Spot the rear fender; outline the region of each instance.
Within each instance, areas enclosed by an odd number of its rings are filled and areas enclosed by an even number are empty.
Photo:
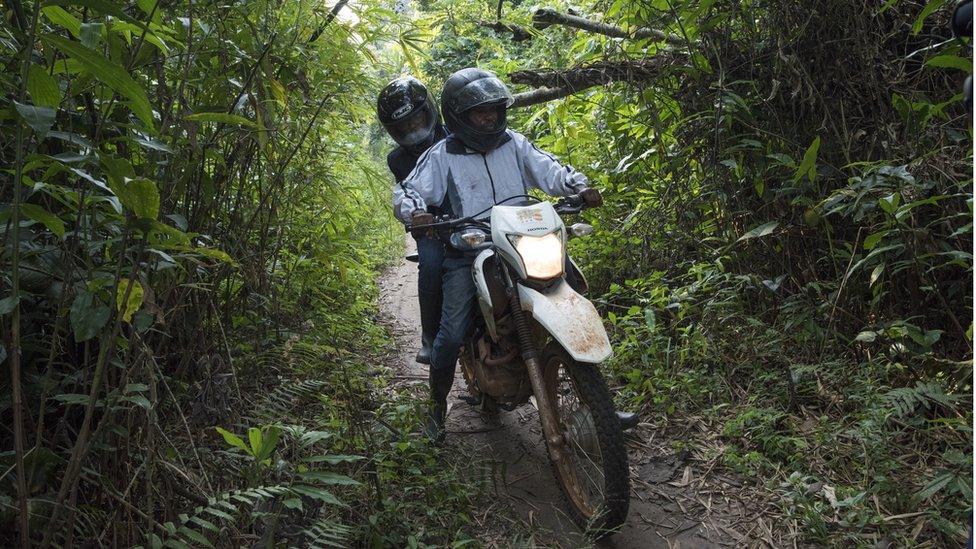
[[[522,309],[530,313],[577,362],[598,363],[612,356],[612,349],[601,318],[591,302],[572,289],[565,280],[560,280],[556,285],[540,291],[519,284],[518,288]]]

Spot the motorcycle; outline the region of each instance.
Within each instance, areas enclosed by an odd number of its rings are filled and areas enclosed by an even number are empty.
[[[534,398],[550,460],[577,523],[596,536],[611,533],[623,525],[628,512],[630,483],[627,457],[620,425],[606,384],[597,366],[613,354],[608,337],[595,306],[583,296],[587,282],[566,251],[567,237],[582,237],[592,233],[592,226],[578,222],[567,229],[560,216],[582,212],[584,201],[577,194],[552,203],[521,194],[492,207],[488,221],[472,216],[456,219],[440,217],[426,227],[444,235],[451,246],[461,251],[478,251],[472,269],[480,313],[459,357],[470,396],[464,399],[493,416],[501,409],[510,411]],[[519,205],[503,205],[514,198],[524,201]]]

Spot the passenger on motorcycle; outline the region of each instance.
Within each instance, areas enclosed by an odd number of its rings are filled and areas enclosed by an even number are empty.
[[[387,164],[395,179],[394,194],[402,193],[401,184],[415,166],[420,155],[432,145],[445,137],[446,132],[434,101],[426,86],[413,76],[403,76],[392,81],[380,91],[377,101],[377,115],[380,122],[398,146],[387,155]],[[431,349],[439,324],[442,298],[441,283],[443,256],[443,243],[430,235],[420,234],[415,236],[418,255],[418,295],[420,306],[422,344],[416,358],[419,363],[430,364]],[[437,207],[431,206],[427,210],[435,214],[441,213]]]
[[[450,134],[421,156],[415,168],[403,182],[402,191],[394,196],[394,210],[399,219],[414,226],[430,224],[434,217],[427,211],[430,205],[451,204],[454,216],[467,216],[482,213],[487,218],[492,206],[526,193],[529,188],[536,188],[556,197],[580,193],[589,206],[600,205],[602,199],[598,190],[590,188],[586,177],[535,146],[522,135],[507,129],[506,112],[514,100],[506,85],[491,72],[475,68],[466,68],[452,74],[445,83],[441,97],[441,107]],[[475,254],[445,247],[442,282],[443,302],[439,327],[433,346],[429,378],[432,403],[426,432],[434,441],[443,439],[447,397],[452,384],[460,347],[472,325],[476,292],[470,271]]]

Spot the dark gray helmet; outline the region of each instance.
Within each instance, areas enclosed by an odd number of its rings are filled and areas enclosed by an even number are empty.
[[[377,117],[394,141],[408,150],[423,151],[433,143],[439,116],[434,100],[426,87],[418,80],[411,76],[404,76],[391,81],[380,93],[377,100]]]
[[[494,74],[488,71],[476,68],[465,68],[452,74],[446,81],[441,95],[442,111],[449,130],[471,148],[483,152],[487,152],[496,146],[506,130],[506,109],[515,101],[505,84]],[[498,109],[498,123],[489,130],[479,129],[473,126],[468,117],[468,112],[474,107],[492,106]]]

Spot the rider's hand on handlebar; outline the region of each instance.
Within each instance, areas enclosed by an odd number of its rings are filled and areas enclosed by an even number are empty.
[[[589,208],[601,206],[603,204],[603,200],[599,190],[592,188],[586,188],[579,194],[584,201],[585,205]]]
[[[426,228],[422,228],[419,226],[429,225],[434,222],[434,216],[426,211],[417,211],[412,214],[411,219],[411,227],[419,227],[415,229],[411,229],[411,233],[416,237],[419,238],[426,235],[430,235],[432,229]]]

